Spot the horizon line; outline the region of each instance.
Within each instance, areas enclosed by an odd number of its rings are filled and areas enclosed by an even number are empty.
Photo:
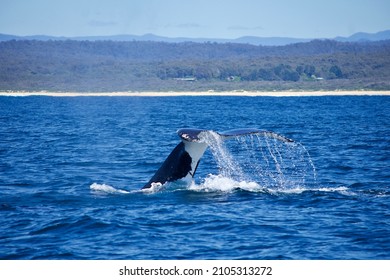
[[[284,36],[280,35],[270,36],[249,35],[244,35],[237,37],[230,38],[224,37],[208,37],[198,36],[194,37],[188,36],[171,36],[161,35],[153,33],[145,33],[141,35],[137,34],[125,33],[110,34],[92,35],[58,35],[40,34],[38,33],[30,35],[24,35],[0,32],[0,35],[20,37],[41,37],[68,38],[72,38],[105,37],[119,37],[123,36],[138,37],[144,37],[151,36],[164,38],[169,39],[184,39],[207,40],[207,39],[214,40],[235,40],[249,37],[254,38],[269,39],[289,39],[308,40],[325,39],[348,38],[353,36],[357,34],[374,35],[385,32],[390,32],[390,29],[386,29],[375,32],[369,32],[361,31],[355,32],[345,36],[339,35],[332,37],[316,37]]]

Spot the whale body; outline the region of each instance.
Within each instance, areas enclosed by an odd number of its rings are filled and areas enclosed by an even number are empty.
[[[177,133],[181,139],[181,141],[172,151],[154,175],[142,189],[146,189],[150,188],[155,184],[164,184],[167,182],[172,182],[180,179],[193,178],[201,158],[206,150],[208,145],[202,136],[208,133],[213,132],[215,133],[224,140],[240,136],[254,134],[272,138],[285,142],[294,142],[290,139],[271,131],[264,131],[253,128],[236,129],[220,133],[210,130],[187,128],[177,130]]]

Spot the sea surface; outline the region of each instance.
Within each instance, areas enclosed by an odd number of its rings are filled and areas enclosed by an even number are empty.
[[[48,96],[4,97],[0,98],[0,259],[390,259],[390,96],[257,97],[188,96],[184,97],[52,97]],[[146,191],[141,190],[180,140],[175,131],[186,127],[207,129],[220,132],[240,128],[256,128],[277,133],[296,142],[285,143],[271,137],[256,135],[237,137],[209,147],[202,159],[193,181],[172,182]]]

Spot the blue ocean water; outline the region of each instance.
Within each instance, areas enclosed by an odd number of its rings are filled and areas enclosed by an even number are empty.
[[[30,97],[0,97],[0,259],[390,259],[390,98],[385,96],[293,97]],[[225,147],[235,168],[228,169],[233,173],[238,168],[250,175],[244,178],[222,172],[225,161],[209,148],[201,161],[194,182],[189,186],[182,183],[169,183],[158,190],[144,192],[140,190],[179,141],[176,130],[185,126],[223,131],[236,128],[251,127],[273,131],[295,140],[297,144],[287,148],[257,137],[234,139]]]

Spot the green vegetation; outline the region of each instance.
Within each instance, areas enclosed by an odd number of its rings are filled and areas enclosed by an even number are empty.
[[[185,43],[144,42],[140,41],[126,42],[100,41],[37,41],[33,40],[19,41],[0,42],[0,91],[8,91],[57,91],[100,92],[123,91],[155,91],[254,90],[261,91],[284,90],[390,90],[390,41],[384,41],[368,43],[345,43],[327,40],[317,40],[307,43],[301,43],[277,47],[254,46],[249,44]]]

